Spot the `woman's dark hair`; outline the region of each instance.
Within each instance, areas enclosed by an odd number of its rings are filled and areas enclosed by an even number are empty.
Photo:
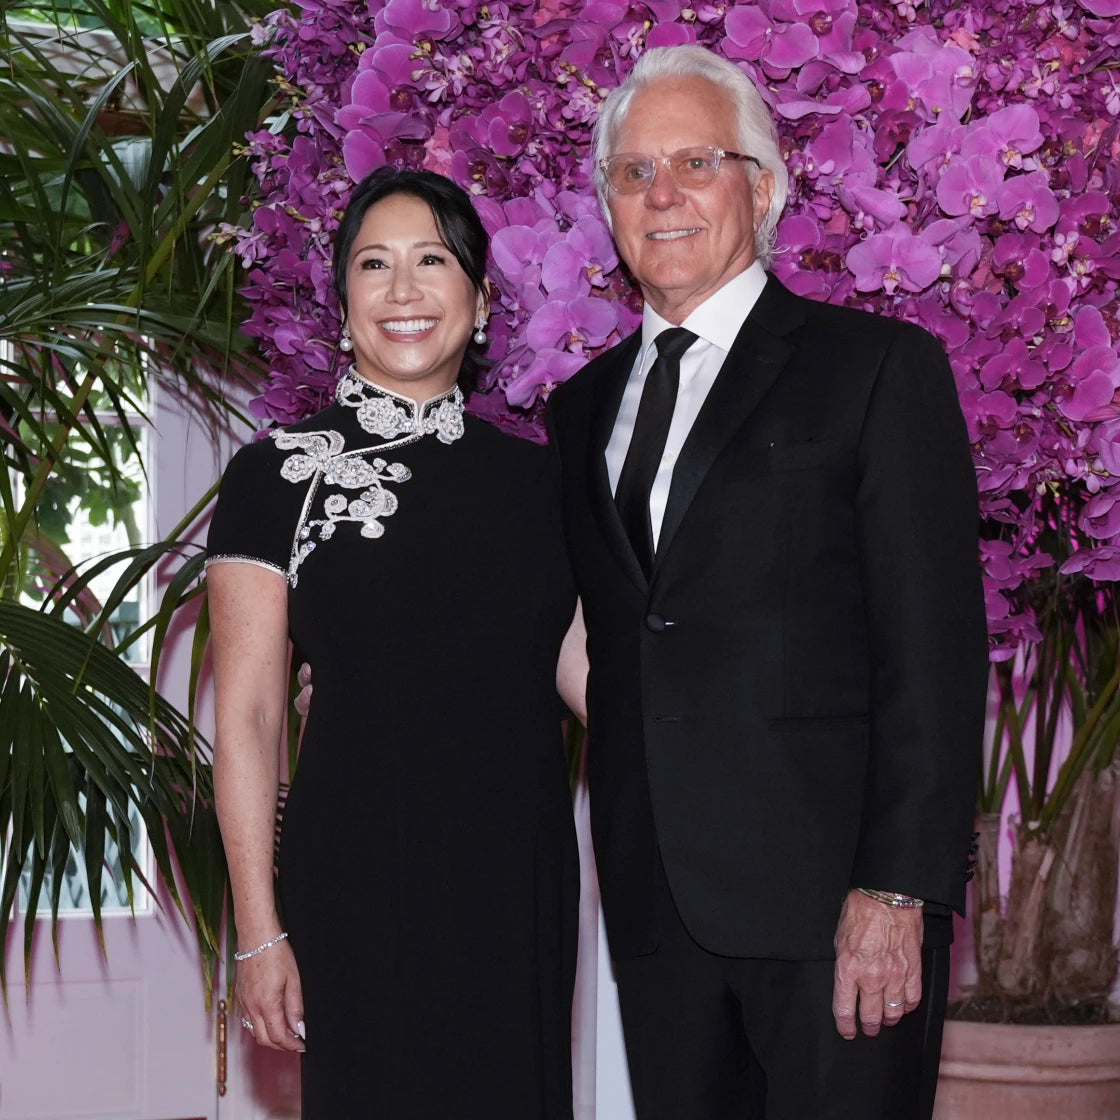
[[[467,193],[450,179],[432,172],[384,166],[373,171],[357,184],[350,197],[335,236],[332,269],[333,285],[345,317],[348,305],[347,296],[348,263],[352,248],[366,214],[377,202],[396,194],[405,194],[425,202],[430,209],[441,239],[458,261],[476,291],[483,293],[489,238]],[[473,390],[484,365],[483,359],[469,345],[459,377],[460,388],[468,395]]]

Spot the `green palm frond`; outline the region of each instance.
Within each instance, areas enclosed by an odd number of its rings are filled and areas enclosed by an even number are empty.
[[[0,693],[0,751],[6,800],[0,808],[0,834],[9,831],[0,884],[0,942],[5,937],[20,875],[30,870],[32,886],[27,909],[34,912],[46,870],[69,848],[84,854],[90,893],[96,911],[101,895],[106,830],[119,842],[128,893],[138,869],[127,855],[131,847],[120,833],[128,828],[129,807],[135,805],[151,840],[157,868],[179,903],[170,849],[161,839],[167,822],[175,852],[192,850],[215,874],[200,876],[200,859],[190,859],[182,869],[184,891],[190,899],[207,898],[222,873],[221,845],[216,842],[208,749],[185,718],[117,655],[59,618],[17,603],[0,601],[0,642],[5,673]],[[196,910],[205,947],[216,953],[221,901]]]
[[[213,494],[206,494],[164,542],[142,545],[75,569],[55,526],[68,496],[98,488],[98,508],[118,508],[136,488],[125,460],[136,461],[152,382],[176,392],[214,426],[232,412],[229,390],[264,372],[238,327],[243,315],[235,260],[212,236],[222,223],[242,222],[252,177],[240,142],[267,120],[272,104],[271,68],[249,41],[251,20],[276,8],[272,0],[62,0],[36,12],[7,4],[0,12],[0,260],[5,288],[0,306],[0,753],[0,947],[4,944],[21,884],[30,913],[49,906],[55,930],[66,866],[83,868],[97,923],[111,845],[120,851],[120,888],[127,899],[150,886],[132,854],[136,828],[146,830],[156,869],[178,907],[193,918],[208,979],[219,955],[229,886],[214,811],[209,747],[194,726],[126,660],[142,636],[150,644],[153,682],[175,612],[202,595],[200,555],[178,542]],[[115,641],[107,621],[154,569],[176,568],[152,616]],[[116,585],[102,603],[93,595],[92,580],[116,571]],[[204,621],[192,654],[192,707],[206,632]],[[39,922],[25,922],[25,962]]]

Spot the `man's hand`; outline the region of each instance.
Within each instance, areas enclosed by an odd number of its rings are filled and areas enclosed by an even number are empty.
[[[299,715],[304,719],[308,716],[313,688],[311,682],[311,666],[304,661],[297,672],[297,681],[301,687],[301,690],[294,699],[293,704]]]
[[[857,1006],[859,1023],[865,1035],[876,1036],[882,1026],[893,1026],[919,1005],[922,990],[921,949],[923,934],[923,917],[921,908],[907,909],[892,907],[852,889],[845,900],[834,943],[836,954],[833,1012],[838,1032],[848,1040],[857,1036]]]

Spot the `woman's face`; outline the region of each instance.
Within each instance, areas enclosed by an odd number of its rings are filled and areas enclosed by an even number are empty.
[[[428,204],[408,194],[393,194],[377,202],[366,212],[350,253],[347,278],[348,326],[353,344],[353,356],[359,374],[399,394],[421,401],[449,390],[456,380],[474,325],[484,315],[486,296],[476,291],[454,254],[443,243]]]

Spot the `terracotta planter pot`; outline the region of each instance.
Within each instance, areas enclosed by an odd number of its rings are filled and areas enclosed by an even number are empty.
[[[1097,1026],[1027,1026],[950,1021],[946,1023],[934,1120],[1120,1120],[1120,1024]]]

